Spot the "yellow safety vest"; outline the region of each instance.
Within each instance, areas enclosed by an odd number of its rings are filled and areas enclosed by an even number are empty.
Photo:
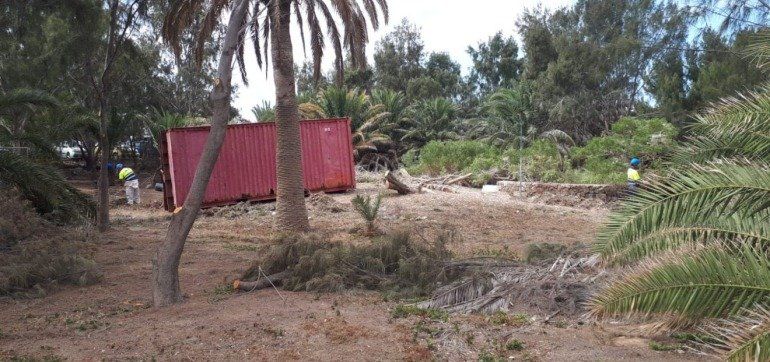
[[[632,168],[628,168],[627,175],[628,182],[629,181],[635,182],[640,180],[642,178],[641,177],[638,171]]]
[[[122,181],[129,181],[133,180],[137,178],[132,169],[127,167],[123,167],[120,171],[118,175],[119,180]]]

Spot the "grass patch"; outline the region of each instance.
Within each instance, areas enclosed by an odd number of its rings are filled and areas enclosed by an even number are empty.
[[[493,314],[489,317],[489,322],[495,325],[504,325],[514,327],[518,327],[530,324],[530,316],[526,314],[522,313],[516,314],[509,314],[502,311],[498,311]]]
[[[447,311],[435,308],[422,308],[412,305],[397,305],[391,312],[391,317],[396,319],[401,318],[406,318],[410,316],[416,316],[432,320],[445,322],[448,321],[449,315]]]
[[[239,252],[255,252],[259,251],[259,246],[255,245],[249,245],[237,244],[227,243],[223,245],[223,248],[227,250]]]
[[[650,341],[649,346],[651,350],[665,352],[670,351],[674,351],[682,348],[682,344],[668,344],[660,342],[654,341]]]
[[[209,301],[213,303],[226,299],[235,292],[232,285],[233,284],[221,284],[216,286],[211,292],[211,296],[209,297]]]
[[[523,342],[517,339],[513,339],[509,341],[508,341],[505,346],[506,350],[511,351],[519,351],[524,350],[525,346]]]

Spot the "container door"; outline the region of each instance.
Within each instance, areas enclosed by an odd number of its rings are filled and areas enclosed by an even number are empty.
[[[345,162],[348,158],[345,155],[348,146],[341,142],[344,138],[339,127],[335,124],[330,123],[322,125],[321,139],[324,167],[324,189],[333,189],[345,186],[344,173],[346,167]]]

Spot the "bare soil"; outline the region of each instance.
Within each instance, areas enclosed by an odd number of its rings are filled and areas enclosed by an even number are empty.
[[[266,290],[250,293],[231,293],[226,282],[241,274],[273,240],[271,203],[209,210],[196,222],[180,264],[181,284],[187,300],[180,305],[161,309],[151,308],[151,258],[167,227],[169,214],[160,208],[161,193],[142,189],[143,207],[116,206],[112,211],[113,227],[99,242],[96,258],[103,270],[105,280],[91,287],[57,287],[38,299],[0,299],[0,360],[24,357],[81,360],[417,360],[471,360],[490,357],[531,360],[701,360],[705,357],[681,351],[661,352],[650,350],[648,339],[633,332],[633,326],[594,323],[574,317],[555,317],[544,324],[545,315],[531,312],[516,317],[517,323],[502,323],[487,314],[451,315],[445,321],[414,317],[392,319],[390,312],[400,302],[390,301],[379,293],[353,290],[343,293],[318,293]],[[533,204],[516,200],[504,193],[484,194],[477,190],[457,189],[456,193],[439,192],[402,196],[387,193],[382,205],[378,226],[383,232],[407,227],[427,238],[449,228],[455,228],[464,241],[449,247],[460,258],[484,256],[517,259],[529,243],[590,244],[607,210],[591,210]],[[308,200],[312,228],[333,240],[347,242],[369,242],[359,231],[363,222],[349,204],[355,193],[372,194],[383,191],[380,184],[362,182],[356,192],[315,197]],[[514,339],[522,343],[521,350],[505,348]]]

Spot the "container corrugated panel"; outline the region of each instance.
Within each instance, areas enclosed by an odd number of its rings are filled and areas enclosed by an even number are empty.
[[[253,124],[230,125],[204,197],[203,207],[226,205],[242,201],[270,200],[275,198],[276,182],[276,128],[274,123],[257,123]],[[349,119],[303,120],[301,124],[303,177],[306,190],[312,192],[325,191],[329,192],[349,190],[355,188],[355,172]],[[161,143],[164,185],[164,205],[167,210],[172,211],[183,204],[188,193],[209,132],[209,127],[174,128],[165,133]]]

